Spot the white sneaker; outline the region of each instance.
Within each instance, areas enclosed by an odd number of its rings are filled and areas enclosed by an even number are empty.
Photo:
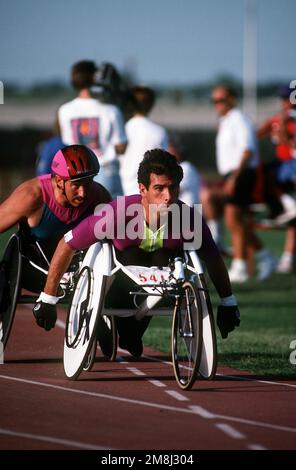
[[[294,261],[292,256],[290,257],[286,257],[283,255],[280,259],[278,263],[276,268],[276,272],[280,273],[284,273],[289,274],[287,273],[292,273],[294,268]]]
[[[279,226],[284,225],[289,222],[296,218],[296,207],[284,212],[274,219],[274,224],[275,226]]]
[[[276,258],[272,255],[268,255],[261,259],[258,263],[258,270],[257,279],[261,281],[264,280],[270,276],[272,272],[274,272],[277,266],[278,262]]]
[[[249,276],[245,267],[240,267],[232,266],[229,270],[228,275],[229,273],[230,282],[233,283],[242,283],[246,282],[249,278]]]
[[[296,200],[294,195],[290,194],[283,194],[280,199],[284,209],[283,213],[274,219],[275,224],[279,226],[283,225],[296,218]]]

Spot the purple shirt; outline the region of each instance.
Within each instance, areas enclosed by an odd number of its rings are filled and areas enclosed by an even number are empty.
[[[65,241],[75,250],[85,249],[94,243],[100,240],[111,240],[114,245],[118,250],[122,251],[126,248],[133,246],[137,246],[145,250],[147,246],[145,242],[145,237],[148,229],[145,223],[143,208],[140,194],[116,198],[110,203],[101,207],[95,215],[91,215],[84,220],[72,230],[65,235]],[[183,247],[184,243],[192,241],[194,238],[200,240],[196,248],[201,257],[214,257],[219,253],[217,247],[212,238],[210,231],[203,218],[199,215],[190,207],[181,201],[179,201],[174,205],[176,210],[180,212],[180,219],[175,219],[175,223],[173,223],[174,218],[169,216],[165,234],[158,236],[154,247],[150,245],[147,251],[154,251],[160,248],[164,248],[172,250],[177,250]]]

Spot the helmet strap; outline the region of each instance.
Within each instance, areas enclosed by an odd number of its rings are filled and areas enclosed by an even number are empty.
[[[65,188],[65,184],[66,180],[60,179],[59,184],[56,180],[56,185],[58,189],[61,193],[64,198],[65,198],[69,205],[71,205],[71,204],[67,196]]]
[[[71,204],[66,194],[65,187],[66,180],[63,180],[63,184],[62,193],[63,195],[66,199],[70,206],[71,206]]]

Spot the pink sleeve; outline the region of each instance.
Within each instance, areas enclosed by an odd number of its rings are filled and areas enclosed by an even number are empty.
[[[97,218],[93,214],[80,222],[76,227],[65,234],[64,237],[65,241],[69,244],[72,249],[76,250],[80,250],[85,249],[97,241],[98,241],[95,236],[94,228]]]
[[[90,215],[81,221],[76,227],[65,234],[64,239],[74,250],[86,249],[94,243],[98,241],[106,239],[113,240],[116,229],[117,220],[116,215],[116,199],[110,203],[98,205],[95,210],[95,214]]]

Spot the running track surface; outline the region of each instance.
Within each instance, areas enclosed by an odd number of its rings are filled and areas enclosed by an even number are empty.
[[[119,350],[117,362],[108,362],[98,353],[92,372],[82,374],[77,382],[65,379],[62,361],[65,312],[60,309],[58,324],[54,330],[46,333],[36,325],[29,305],[18,306],[12,332],[0,370],[1,399],[0,404],[0,450],[75,450],[116,449],[137,450],[177,449],[206,450],[216,449],[235,450],[266,449],[272,450],[295,449],[296,436],[295,419],[296,381],[274,381],[254,376],[245,372],[219,367],[215,380],[210,381],[198,380],[191,392],[184,392],[177,386],[169,356],[145,348],[143,359],[135,360],[126,352]]]

